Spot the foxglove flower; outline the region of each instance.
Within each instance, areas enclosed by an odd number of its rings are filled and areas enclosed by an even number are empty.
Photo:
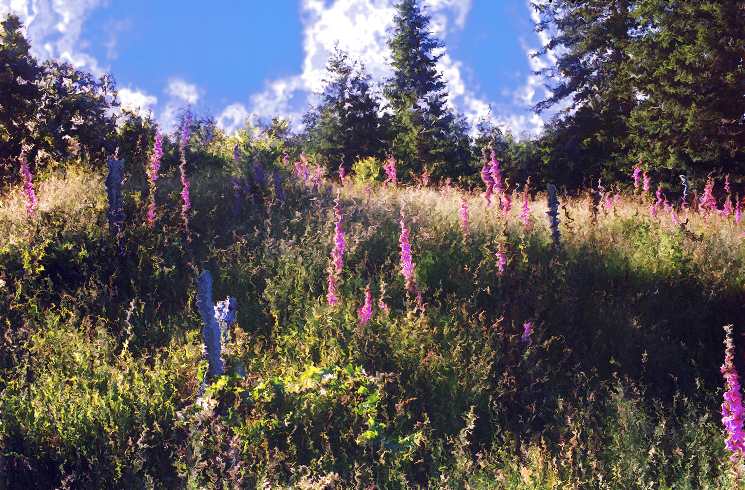
[[[728,193],[722,210],[721,213],[723,217],[727,218],[733,214],[734,210],[734,208],[731,201],[731,197]]]
[[[510,192],[506,190],[500,194],[501,208],[506,217],[510,213],[512,206],[512,197]]]
[[[548,190],[548,209],[547,214],[549,218],[550,230],[551,228],[553,243],[556,248],[560,247],[559,214],[559,201],[556,187],[552,184],[548,184],[547,188]]]
[[[385,184],[386,185],[390,184],[396,187],[397,183],[397,177],[396,160],[391,154],[387,159],[383,167],[386,175]]]
[[[298,161],[294,165],[294,172],[296,177],[300,179],[305,183],[309,180],[310,172],[308,162],[306,157],[302,152]]]
[[[643,190],[645,194],[649,194],[651,187],[651,180],[647,172],[643,172]]]
[[[359,325],[364,326],[368,324],[372,316],[373,310],[373,300],[371,290],[369,284],[365,290],[365,299],[363,305],[357,310]]]
[[[717,210],[717,205],[716,200],[713,194],[714,183],[713,179],[710,177],[708,177],[704,188],[704,192],[699,202],[699,207],[704,211],[704,215],[707,215],[711,212]]]
[[[331,255],[331,263],[328,273],[328,287],[327,300],[330,306],[335,306],[338,302],[337,285],[337,281],[343,270],[344,260],[344,255],[346,243],[342,225],[343,215],[338,197],[335,202],[334,213],[335,217],[334,244]]]
[[[532,321],[526,321],[523,325],[523,332],[521,338],[522,342],[526,343],[530,343],[532,334],[534,330],[534,326]]]
[[[724,186],[724,190],[727,195],[731,194],[730,180],[730,176],[728,173],[725,177]]]
[[[488,159],[482,168],[481,173],[481,178],[484,183],[486,187],[484,194],[484,197],[487,203],[487,206],[491,206],[491,198],[493,194],[494,186],[490,171],[491,167],[490,161]]]
[[[469,210],[468,203],[464,195],[461,199],[461,204],[459,209],[459,213],[461,228],[464,236],[468,236],[469,232]]]
[[[497,156],[492,148],[491,153],[491,157],[490,174],[494,189],[497,193],[501,193],[503,190],[503,184],[499,160],[495,157]]]
[[[344,186],[345,184],[347,174],[343,162],[339,164],[338,170],[338,174],[341,185]]]
[[[726,431],[725,447],[731,454],[730,459],[734,462],[740,461],[745,451],[745,434],[743,430],[743,408],[739,378],[734,362],[735,352],[735,346],[732,337],[732,325],[724,326],[726,332],[725,339],[725,360],[720,370],[724,377],[726,389],[722,406],[722,422]]]
[[[401,232],[399,241],[401,252],[401,268],[402,274],[405,280],[407,290],[415,296],[417,304],[422,310],[424,307],[421,292],[418,290],[415,279],[415,266],[412,257],[410,238],[410,232],[406,225],[403,211],[402,209],[400,222],[401,228]]]
[[[28,162],[24,153],[22,153],[20,158],[21,170],[21,174],[23,182],[23,191],[25,199],[25,204],[27,215],[32,218],[38,206],[38,201],[34,190],[33,181],[33,176],[29,166]]]
[[[640,165],[635,165],[633,169],[633,173],[632,174],[634,185],[634,189],[638,192],[640,184],[641,176],[642,171]],[[641,159],[640,162],[641,164]]]
[[[181,186],[182,184],[181,196],[182,200],[181,215],[185,230],[188,234],[189,226],[189,212],[192,205],[190,197],[190,182],[187,173],[186,151],[189,143],[191,119],[191,113],[187,111],[184,117],[183,125],[181,130],[180,147],[180,163],[179,167]]]
[[[146,217],[148,225],[153,226],[156,218],[156,213],[157,209],[156,200],[157,182],[159,178],[159,172],[161,164],[161,160],[163,155],[162,142],[162,135],[159,130],[156,130],[153,151],[147,169],[147,174],[149,190],[149,201],[147,215]]]
[[[210,271],[206,270],[200,274],[197,283],[197,307],[203,322],[202,334],[208,363],[207,379],[209,379],[224,374],[224,365],[221,355],[222,345],[220,328],[215,313],[215,306],[212,300],[212,277]]]
[[[738,226],[740,224],[742,217],[741,201],[739,197],[740,196],[737,196],[736,201],[735,212],[734,210],[735,218],[735,222]]]
[[[671,221],[675,226],[679,226],[680,225],[680,221],[676,211],[674,207],[671,206],[669,210],[670,214]]]
[[[505,273],[506,269],[507,261],[507,257],[502,244],[500,244],[496,254],[497,276],[501,276]]]
[[[108,174],[105,182],[108,202],[108,210],[107,214],[110,230],[117,236],[122,230],[124,218],[122,189],[124,173],[123,161],[111,158],[108,158]]]
[[[530,219],[530,215],[529,198],[530,200],[529,191],[529,185],[530,184],[526,183],[524,188],[523,195],[523,202],[520,215],[520,219],[526,232],[530,229],[531,222]]]

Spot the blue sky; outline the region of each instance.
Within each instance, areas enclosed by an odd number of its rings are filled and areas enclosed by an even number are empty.
[[[96,73],[111,72],[117,81],[123,105],[152,113],[166,127],[173,125],[178,110],[188,104],[200,115],[213,115],[228,132],[247,120],[282,115],[298,120],[320,89],[324,64],[330,50],[337,44],[365,64],[376,80],[383,80],[388,73],[385,40],[390,29],[394,0],[214,0],[209,3],[193,0],[172,1],[134,0],[0,0],[0,14],[13,10],[26,22],[35,53],[42,58],[60,58]],[[455,108],[474,121],[487,117],[518,134],[539,132],[542,122],[529,109],[544,94],[542,82],[531,71],[551,60],[530,59],[528,52],[542,43],[534,31],[528,0],[422,0],[432,17],[434,30],[446,42],[447,50],[441,62]]]

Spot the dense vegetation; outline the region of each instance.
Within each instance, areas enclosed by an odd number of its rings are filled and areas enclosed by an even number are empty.
[[[704,122],[654,132],[650,117],[663,126],[681,115],[656,97],[679,95],[618,85],[627,78],[659,87],[646,65],[622,61],[640,48],[665,54],[666,35],[706,53],[709,30],[729,25],[721,16],[728,2],[686,4],[671,13],[664,2],[553,2],[540,7],[543,17],[561,28],[551,44],[568,81],[545,106],[568,99],[576,106],[537,140],[519,142],[484,123],[474,136],[450,108],[436,64],[438,41],[428,33],[428,20],[414,0],[401,1],[392,38],[394,74],[379,93],[363,70],[340,51],[329,60],[328,81],[320,105],[306,114],[306,131],[296,135],[282,119],[229,136],[185,110],[178,132],[165,136],[149,117],[116,112],[112,85],[63,65],[34,61],[15,17],[6,18],[0,32],[0,133],[1,148],[0,241],[0,488],[741,488],[745,446],[739,384],[745,262],[740,184],[742,147],[731,113],[707,116]],[[695,39],[676,33],[677,21],[707,22]],[[685,110],[714,111],[715,87]],[[692,144],[701,130],[717,134],[692,146],[663,139],[673,133]],[[743,67],[730,61],[717,64],[727,81]],[[623,27],[635,34],[619,45]],[[675,147],[675,159],[658,153]]]

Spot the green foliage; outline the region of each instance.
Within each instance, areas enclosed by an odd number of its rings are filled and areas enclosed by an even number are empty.
[[[355,182],[362,183],[373,183],[371,182],[382,180],[382,161],[374,157],[369,157],[367,158],[359,159],[353,164],[352,169]]]

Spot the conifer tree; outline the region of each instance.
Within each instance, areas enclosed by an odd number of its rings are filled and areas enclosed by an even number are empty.
[[[321,156],[329,170],[336,170],[342,161],[348,169],[356,159],[369,156],[383,157],[385,134],[384,122],[380,115],[381,110],[379,101],[372,88],[370,78],[362,66],[351,63],[347,53],[338,49],[329,58],[326,69],[327,74],[320,105],[305,115],[305,121],[308,139],[306,150]]]
[[[442,75],[436,64],[441,57],[443,45],[430,31],[430,19],[422,10],[417,0],[403,0],[397,5],[393,34],[388,44],[391,51],[393,74],[386,84],[385,92],[392,114],[392,131],[391,150],[406,174],[407,170],[418,174],[426,167],[435,178],[461,175],[469,172],[470,152],[463,144],[468,140],[466,126],[448,106],[448,95]]]

